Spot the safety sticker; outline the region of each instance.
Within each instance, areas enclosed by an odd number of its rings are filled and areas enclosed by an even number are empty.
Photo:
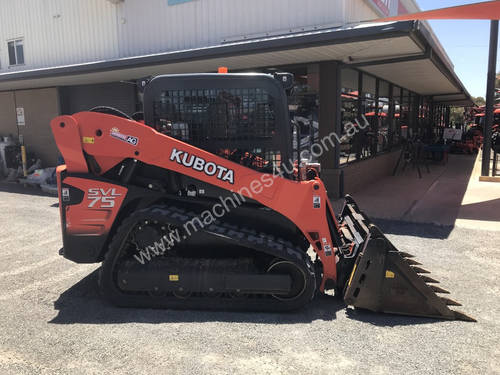
[[[386,278],[395,278],[395,273],[389,270],[386,270],[385,277]]]
[[[171,274],[173,275],[169,275],[169,281],[179,281],[179,275],[177,275]]]
[[[313,196],[313,208],[317,209],[321,208],[321,198],[322,197],[314,195],[316,196]]]
[[[322,239],[323,244],[326,245],[328,243],[326,238],[324,236]]]
[[[324,245],[324,249],[326,257],[327,256],[331,256],[332,254],[332,250],[330,245]]]
[[[82,142],[85,144],[94,144],[94,139],[95,141],[94,137],[82,137]]]
[[[70,200],[70,197],[69,188],[62,188],[61,193],[63,202],[64,200],[65,202]]]

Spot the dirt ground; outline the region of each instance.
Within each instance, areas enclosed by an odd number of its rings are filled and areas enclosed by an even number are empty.
[[[462,303],[461,310],[477,319],[477,323],[435,320],[376,314],[346,308],[340,299],[330,296],[320,296],[305,309],[288,314],[240,313],[135,309],[119,309],[111,306],[99,296],[96,285],[96,271],[100,265],[77,265],[58,256],[61,241],[57,200],[53,197],[7,192],[11,188],[1,185],[0,194],[0,374],[92,374],[117,372],[124,373],[213,374],[235,373],[256,374],[475,374],[500,374],[500,320],[498,312],[500,305],[500,232],[494,232],[389,221],[377,221],[399,249],[413,254],[451,294],[451,298]]]

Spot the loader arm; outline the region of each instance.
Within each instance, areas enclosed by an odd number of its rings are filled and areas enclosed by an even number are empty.
[[[51,125],[57,144],[65,160],[67,172],[87,173],[83,161],[90,157],[96,164],[101,175],[123,160],[129,158],[185,175],[254,200],[286,217],[295,224],[309,242],[321,261],[324,268],[320,288],[322,292],[326,285],[337,285],[336,251],[341,246],[338,225],[323,182],[318,178],[308,181],[295,181],[271,174],[259,172],[213,154],[169,136],[160,133],[141,123],[111,115],[91,112],[81,112],[70,116],[61,116],[52,120]]]

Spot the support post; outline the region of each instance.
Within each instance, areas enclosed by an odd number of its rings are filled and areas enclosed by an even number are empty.
[[[323,143],[329,148],[325,148],[319,159],[322,169],[322,175],[330,195],[335,196],[339,196],[343,189],[340,168],[340,146],[337,142],[335,137],[331,137],[333,132],[340,138],[342,134],[341,117],[341,74],[340,63],[333,61],[321,62],[319,66],[319,96],[320,100],[319,111],[319,140],[323,147]],[[322,142],[320,141],[328,137],[336,144],[333,148],[329,142]]]
[[[394,145],[395,120],[394,113],[395,115],[395,107],[393,91],[394,88],[392,83],[390,83],[389,86],[389,94],[388,101],[389,99],[388,116],[388,144],[389,150],[391,150]]]
[[[486,100],[486,104],[485,123],[483,133],[484,137],[482,161],[482,171],[481,175],[485,177],[490,175],[491,144],[491,140],[493,120],[493,111],[496,73],[497,47],[498,43],[499,20],[492,20],[490,30],[490,38],[489,57],[488,74]]]

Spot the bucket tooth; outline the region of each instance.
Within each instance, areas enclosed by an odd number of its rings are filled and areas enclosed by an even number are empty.
[[[439,287],[433,285],[429,285],[430,288],[436,293],[450,294],[450,292]]]
[[[443,297],[441,297],[441,301],[442,299],[444,303],[449,306],[462,306],[461,304],[453,300]]]
[[[412,267],[412,269],[416,272],[420,274],[430,274],[430,271],[428,271],[422,268],[418,267]]]
[[[438,285],[439,283],[440,282],[427,276],[421,275],[419,276],[425,281],[423,282],[435,284],[437,283]]]
[[[473,319],[462,313],[451,310],[448,306],[458,304],[454,301],[440,297],[437,293],[448,293],[450,292],[428,283],[437,283],[434,279],[420,274],[428,272],[413,265],[421,265],[409,258],[404,258],[375,225],[369,225],[369,232],[365,239],[363,246],[357,257],[353,268],[344,289],[344,301],[348,305],[377,312],[414,316],[427,317],[439,319],[473,321]]]
[[[414,258],[415,256],[411,254],[405,252],[399,251],[399,254],[404,258]]]
[[[477,320],[471,317],[470,317],[463,313],[459,311],[453,311],[454,315],[455,315],[454,318],[455,320],[459,320],[469,322],[477,322]]]
[[[413,260],[414,259],[405,259],[405,260],[409,265],[413,265],[418,266],[422,265],[422,264],[418,262]]]

